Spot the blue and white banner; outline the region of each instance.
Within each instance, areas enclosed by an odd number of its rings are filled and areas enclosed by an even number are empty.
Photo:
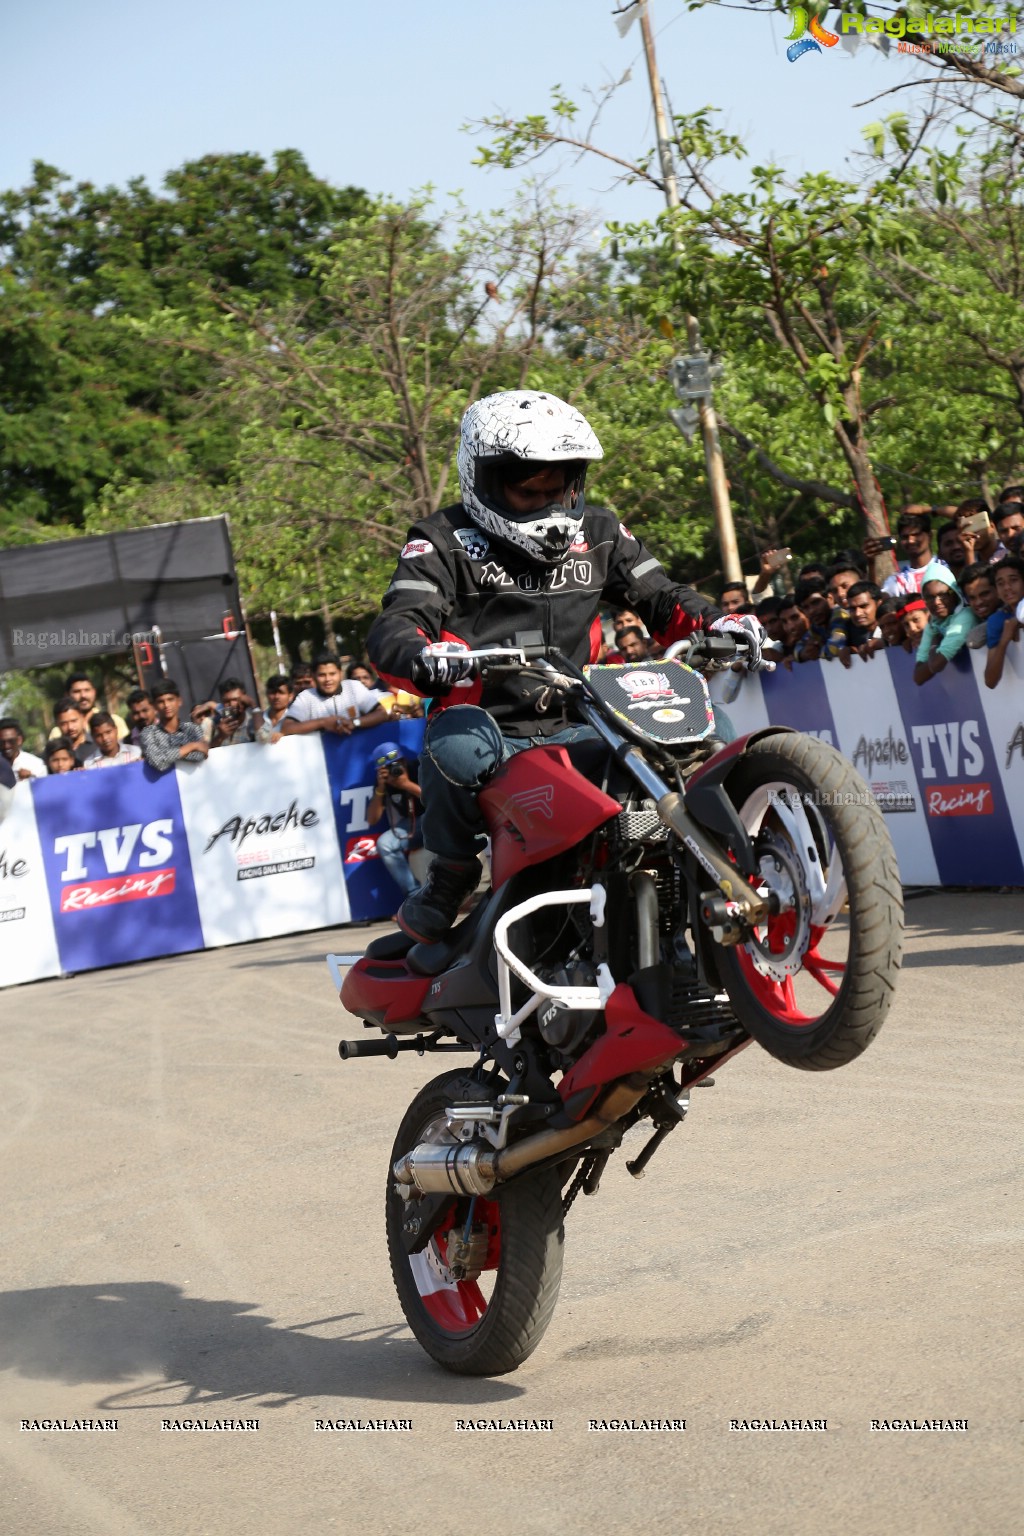
[[[802,683],[804,670],[816,670],[824,680],[836,732],[834,743],[860,773],[885,813],[904,884],[938,885],[939,874],[930,838],[922,794],[890,667],[876,655],[866,662],[855,656],[848,671],[837,662],[802,666],[798,681]],[[901,650],[896,663],[913,660]]]
[[[806,663],[765,676],[745,676],[737,696],[725,706],[739,733],[755,727],[765,709],[773,724],[785,724],[832,740],[867,781],[887,818],[904,884],[982,885],[1024,885],[1024,664],[1014,652],[1011,669],[995,690],[979,687],[985,657],[964,652],[956,662],[921,686],[913,682],[914,657],[898,648],[876,654],[867,662],[855,657],[847,670],[838,661]],[[723,673],[711,679],[712,698],[719,699],[733,674]]]
[[[205,948],[350,922],[350,909],[340,859],[323,750],[315,736],[307,735],[267,744],[245,744],[211,751],[206,762],[178,770],[178,780]]]
[[[381,821],[371,828],[367,817],[381,744],[395,741],[410,759],[421,754],[424,721],[402,721],[343,738],[322,734],[217,750],[204,764],[183,765],[161,776],[142,763],[19,784],[0,827],[0,986],[157,956],[390,915],[401,899],[375,852]],[[740,735],[771,723],[792,725],[836,744],[864,777],[886,815],[905,884],[1024,885],[1024,644],[1009,647],[1002,681],[994,690],[983,687],[984,652],[968,655],[920,688],[912,682],[913,658],[897,649],[843,669],[838,661],[809,663],[762,677],[723,673],[711,679],[711,691]]]
[[[176,771],[158,774],[141,762],[102,771],[32,780],[38,829],[62,971],[75,972],[204,947]]]
[[[419,758],[425,729],[424,720],[405,720],[343,737],[321,733],[336,827],[352,920],[357,921],[394,913],[403,898],[376,853],[376,839],[388,823],[382,820],[371,826],[366,815],[376,784],[376,759],[384,742],[396,742],[408,758]]]
[[[901,652],[892,670],[915,764],[940,880],[943,885],[1024,884],[1024,868],[993,751],[988,725],[968,655],[964,650],[951,666],[920,687],[913,682],[911,657]]]
[[[6,814],[0,823],[0,987],[60,974],[61,968],[37,824],[35,804],[29,782],[21,782],[13,789]]]

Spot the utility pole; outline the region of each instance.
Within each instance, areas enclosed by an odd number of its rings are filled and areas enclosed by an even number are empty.
[[[699,322],[693,314],[687,314],[686,326],[691,358],[675,360],[672,371],[673,384],[683,400],[693,400],[696,406],[704,447],[709,487],[721,554],[723,574],[727,581],[738,581],[743,579],[712,393],[712,371],[700,347]],[[657,66],[647,0],[639,0],[639,17],[654,112],[661,174],[667,206],[672,213],[680,208],[679,192]],[[686,407],[682,411],[670,413],[682,432],[692,438],[692,424],[688,433],[684,424]],[[673,232],[673,240],[679,250],[678,230]]]

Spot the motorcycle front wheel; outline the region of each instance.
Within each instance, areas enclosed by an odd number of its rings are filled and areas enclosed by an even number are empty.
[[[462,1069],[443,1074],[423,1087],[405,1114],[392,1150],[386,1198],[387,1239],[393,1277],[404,1315],[419,1344],[438,1364],[458,1374],[486,1376],[513,1372],[537,1347],[551,1320],[560,1287],[563,1251],[561,1180],[557,1169],[548,1169],[497,1189],[492,1197],[457,1198],[421,1252],[409,1254],[403,1241],[403,1226],[415,1212],[416,1202],[401,1199],[390,1171],[396,1161],[419,1143],[454,1142],[443,1111],[456,1102],[480,1102],[480,1085]],[[469,1277],[456,1279],[449,1268],[448,1242],[452,1235],[474,1242],[477,1257]]]
[[[903,903],[897,862],[884,818],[867,785],[836,749],[813,737],[792,733],[754,741],[726,782],[727,791],[753,842],[760,872],[754,886],[777,895],[780,911],[757,928],[747,942],[715,950],[720,977],[738,1019],[760,1045],[781,1062],[807,1070],[829,1070],[849,1063],[864,1051],[881,1028],[892,1000],[902,951]]]

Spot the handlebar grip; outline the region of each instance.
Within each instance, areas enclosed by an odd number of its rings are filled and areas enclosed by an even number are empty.
[[[399,1043],[395,1034],[389,1034],[382,1039],[344,1040],[339,1042],[339,1054],[342,1060],[348,1060],[356,1058],[384,1056],[394,1060],[399,1052]]]

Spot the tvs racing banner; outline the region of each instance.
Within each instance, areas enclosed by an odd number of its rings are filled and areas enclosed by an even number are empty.
[[[62,971],[75,972],[204,947],[175,772],[160,775],[140,762],[108,770],[34,780],[32,791]]]
[[[847,671],[837,662],[818,666],[831,702],[837,733],[834,743],[851,761],[872,792],[886,816],[904,884],[933,885],[940,881],[931,842],[921,789],[890,666],[875,656],[866,664],[857,656]],[[912,667],[912,658],[901,650],[895,664],[906,662]]]
[[[206,762],[178,775],[205,948],[265,937],[344,924],[351,918],[338,849],[323,751],[318,735],[285,739],[271,745],[239,745],[212,751]]]
[[[832,740],[865,779],[887,819],[904,884],[998,886],[1024,883],[1024,658],[1013,653],[1000,684],[992,691],[981,686],[986,653],[967,653],[923,686],[913,683],[913,656],[895,647],[865,662],[856,656],[847,670],[837,661],[796,664],[790,673],[781,668],[762,683],[758,676],[745,676],[738,694],[724,706],[739,733],[761,727],[767,718]],[[725,672],[710,679],[712,698],[721,700],[735,674]]]
[[[7,814],[0,822],[0,987],[59,974],[61,970],[37,826],[35,807],[30,784],[26,782],[16,785]]]
[[[1024,884],[1024,869],[968,652],[963,651],[950,666],[921,687],[912,682],[913,658],[900,650],[891,667],[922,794],[929,833],[942,885]]]

